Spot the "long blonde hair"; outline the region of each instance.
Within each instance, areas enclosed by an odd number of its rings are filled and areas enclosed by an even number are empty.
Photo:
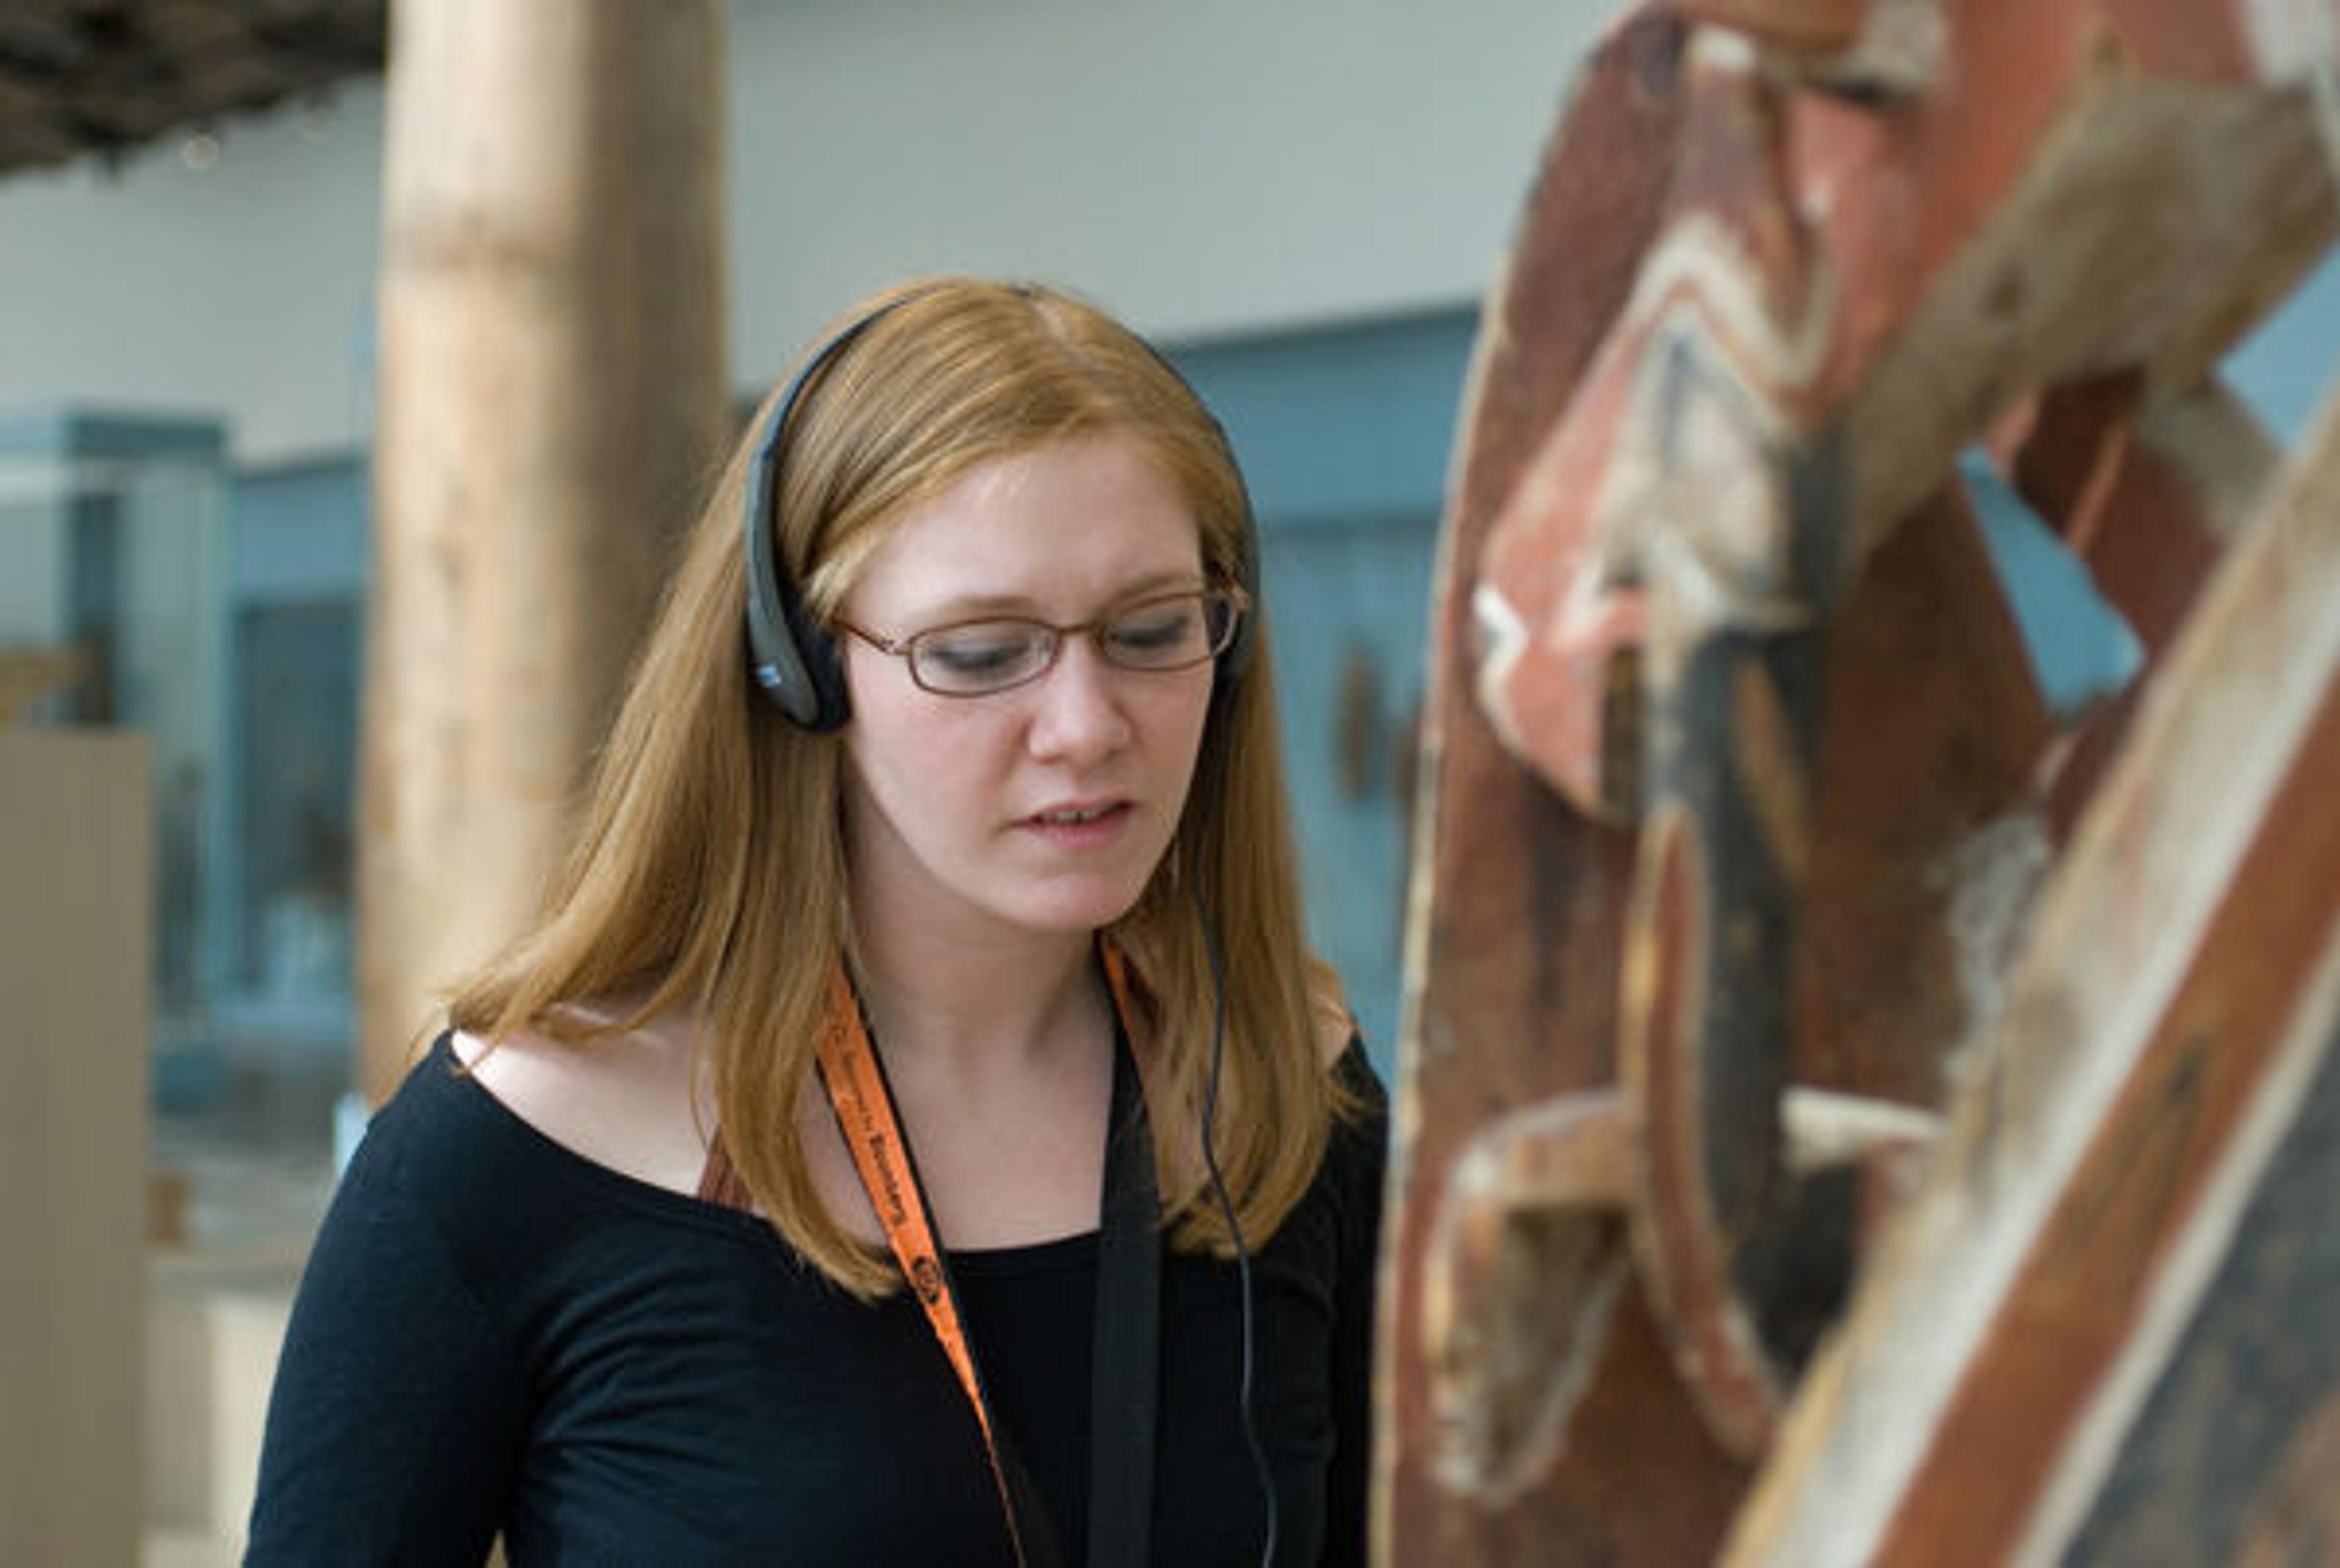
[[[899,1278],[884,1256],[847,1236],[815,1192],[798,1129],[832,973],[846,951],[848,871],[839,824],[841,741],[798,729],[753,686],[743,646],[743,526],[754,436],[775,412],[768,397],[698,521],[640,659],[585,800],[580,833],[537,926],[457,991],[452,1024],[489,1041],[523,1027],[577,1043],[630,1027],[671,1007],[699,1017],[725,1151],[766,1216],[801,1255],[857,1295],[883,1295]],[[1243,484],[1220,430],[1184,382],[1141,340],[1094,308],[1051,289],[951,278],[917,282],[865,303],[840,322],[881,314],[811,380],[790,419],[773,526],[778,556],[819,620],[831,616],[896,519],[974,465],[1060,440],[1106,431],[1135,436],[1197,520],[1206,574],[1234,581],[1250,528]],[[1324,979],[1305,944],[1264,626],[1255,626],[1241,678],[1213,701],[1190,797],[1173,844],[1135,906],[1109,932],[1138,973],[1146,1007],[1145,1081],[1160,1126],[1198,1126],[1210,1064],[1215,987],[1205,942],[1185,878],[1196,873],[1223,949],[1226,1037],[1214,1143],[1247,1242],[1270,1236],[1312,1180],[1334,1117],[1350,1107],[1319,1047],[1311,998]],[[1173,1245],[1225,1253],[1230,1241],[1193,1160],[1163,1146],[1161,1178]],[[621,994],[640,1000],[614,1023],[564,1006]]]

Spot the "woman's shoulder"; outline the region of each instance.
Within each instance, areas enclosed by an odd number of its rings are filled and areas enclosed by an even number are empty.
[[[572,1156],[634,1181],[687,1196],[696,1193],[706,1162],[714,1111],[700,1074],[693,1023],[679,1014],[663,1014],[633,1024],[573,1037],[537,1027],[517,1029],[491,1041],[461,1030],[450,1031],[448,1051],[471,1080],[513,1116]],[[590,1026],[616,1010],[580,1007],[573,1019]]]
[[[1311,958],[1308,971],[1308,991],[1314,1041],[1320,1063],[1346,1095],[1362,1097],[1378,1107],[1385,1100],[1385,1093],[1368,1057],[1363,1033],[1346,1000],[1344,989],[1335,969],[1320,958]]]
[[[591,1236],[602,1249],[627,1245],[667,1251],[686,1233],[760,1240],[762,1227],[749,1217],[696,1198],[697,1167],[666,1179],[689,1160],[659,1162],[646,1152],[656,1140],[614,1123],[692,1125],[685,1089],[680,1108],[661,1111],[650,1100],[663,1083],[659,1074],[624,1050],[514,1034],[494,1046],[451,1029],[442,1034],[373,1118],[337,1190],[326,1227],[346,1245],[363,1244],[377,1252],[393,1237],[441,1248],[486,1298],[504,1299],[563,1273],[570,1246]],[[643,1097],[622,1117],[613,1109],[628,1091]]]
[[[1310,1013],[1319,1060],[1328,1070],[1339,1071],[1345,1057],[1360,1039],[1358,1027],[1336,973],[1319,960],[1312,964],[1309,987]]]
[[[1320,960],[1312,960],[1310,975],[1311,1010],[1319,1056],[1334,1087],[1334,1117],[1320,1182],[1378,1193],[1386,1158],[1388,1094],[1369,1056],[1361,1030],[1346,1001],[1337,973]]]

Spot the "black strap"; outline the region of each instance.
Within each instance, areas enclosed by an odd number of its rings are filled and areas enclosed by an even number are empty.
[[[1159,1197],[1146,1108],[1125,1016],[1130,1005],[1119,954],[1101,948],[1115,1011],[1114,1070],[1103,1182],[1093,1358],[1088,1562],[1096,1568],[1144,1564],[1149,1560],[1159,1355]],[[967,1359],[963,1375],[1008,1513],[1008,1530],[1022,1568],[1059,1568],[1062,1559],[1052,1524],[1004,1426],[993,1420],[979,1354],[957,1308],[957,1288],[933,1227],[916,1160],[894,1109],[893,1095],[850,981],[839,971],[837,1031],[823,1042],[821,1079],[849,1148],[859,1145],[847,1105],[881,1122],[885,1137],[894,1142],[908,1179],[889,1196],[856,1155],[857,1167],[892,1243],[915,1280],[915,1260],[903,1254],[904,1234],[918,1233],[936,1277],[927,1310],[947,1353],[955,1332]],[[867,1093],[851,1069],[855,1052],[868,1065]],[[895,1207],[902,1225],[887,1221]]]
[[[1145,1568],[1151,1560],[1151,1520],[1158,1385],[1160,1254],[1157,1181],[1146,1110],[1133,1047],[1122,1026],[1117,1004],[1113,1081],[1102,1195],[1092,1373],[1091,1477],[1088,1510],[1088,1568]],[[1062,1559],[1054,1527],[1004,1424],[994,1423],[994,1441],[1016,1522],[1015,1534],[1025,1568],[1058,1568]],[[970,1353],[980,1366],[980,1353],[969,1341]],[[946,1265],[947,1288],[957,1291]]]
[[[1092,1568],[1140,1568],[1149,1561],[1158,1377],[1160,1245],[1155,1165],[1142,1090],[1126,1038],[1116,1041],[1111,1119],[1106,1158],[1093,1357],[1092,1453],[1088,1561]]]

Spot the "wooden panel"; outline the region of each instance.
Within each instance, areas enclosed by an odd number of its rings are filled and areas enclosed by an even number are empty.
[[[125,1564],[134,1562],[142,1508],[141,1419],[151,868],[147,745],[126,733],[0,732],[0,1563]]]
[[[2290,1129],[2275,1149],[2236,1227],[2234,1239],[2069,1550],[2067,1563],[2108,1565],[2156,1561],[2230,1562],[2246,1550],[2284,1548],[2264,1562],[2331,1563],[2340,1551],[2340,1248],[2331,1210],[2340,1188],[2340,1052],[2327,1030],[2322,1058]]]
[[[1533,1146],[1534,1132],[1595,1126],[1600,1094],[1613,1083],[1618,950],[1631,869],[1631,837],[1576,811],[1507,750],[1472,697],[1474,598],[1486,531],[1630,296],[1637,261],[1660,214],[1679,124],[1682,27],[1667,15],[1640,12],[1613,30],[1582,68],[1537,180],[1507,271],[1483,320],[1468,389],[1432,614],[1423,760],[1409,922],[1408,993],[1396,1096],[1379,1353],[1374,1561],[1393,1564],[1705,1561],[1721,1534],[1747,1472],[1702,1430],[1641,1290],[1628,1276],[1621,1213],[1517,1201],[1508,1178],[1480,1186],[1459,1173],[1486,1169],[1501,1178],[1574,1162],[1566,1147]],[[1442,1311],[1433,1255],[1467,1260],[1486,1282],[1458,1312]],[[1663,1507],[1645,1505],[1662,1475]]]
[[[2148,1458],[2160,1416],[2147,1414],[2144,1450],[2128,1446],[2139,1415],[2190,1323],[2214,1335],[2250,1326],[2201,1316],[2223,1258],[2247,1265],[2256,1242],[2236,1248],[2236,1220],[2290,1125],[2317,1125],[2303,1107],[2340,1017],[2340,819],[2331,812],[2340,766],[2340,405],[2333,406],[2264,514],[2210,582],[2040,908],[2000,1026],[1964,1080],[1943,1156],[1870,1260],[1852,1315],[1810,1377],[1733,1536],[1732,1563],[2059,1561],[2081,1527],[2100,1541],[2123,1506],[2105,1479]],[[2312,1287],[2253,1303],[2283,1341],[2329,1334]],[[2328,1452],[2312,1404],[2288,1413],[2299,1454],[2283,1466],[2329,1474]],[[2215,1561],[2219,1542],[2197,1538],[2171,1560]],[[2294,1392],[2331,1401],[2330,1384]]]

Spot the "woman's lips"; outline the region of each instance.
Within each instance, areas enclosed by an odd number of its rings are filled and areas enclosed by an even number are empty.
[[[1098,848],[1113,843],[1125,829],[1134,810],[1128,801],[1115,800],[1055,807],[1024,819],[1018,826],[1054,846],[1070,849]]]

